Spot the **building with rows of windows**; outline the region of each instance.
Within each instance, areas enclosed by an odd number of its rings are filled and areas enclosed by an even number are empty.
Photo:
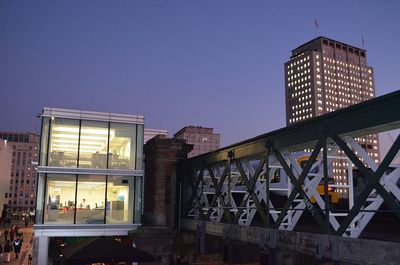
[[[375,97],[374,72],[372,67],[368,66],[366,52],[365,50],[334,40],[324,37],[318,37],[292,50],[292,54],[289,61],[284,64],[285,70],[285,86],[286,120],[287,125],[293,124],[368,100]],[[379,149],[378,136],[374,134],[361,137],[356,139],[360,144],[377,163],[379,160]],[[347,185],[346,172],[348,168],[347,162],[339,161],[334,161],[334,173],[336,184],[344,187],[338,190],[344,194],[347,192],[346,185]]]
[[[220,146],[220,134],[213,133],[213,128],[207,128],[199,126],[186,126],[174,134],[174,139],[182,139],[186,140],[186,143],[194,145],[192,151],[188,153],[188,158],[192,157],[212,151],[218,149]]]
[[[42,112],[42,121],[40,155],[38,170],[38,181],[36,211],[35,238],[37,247],[34,252],[38,264],[48,264],[48,254],[49,240],[53,237],[78,237],[108,235],[126,235],[131,230],[140,225],[143,172],[143,142],[144,120],[143,116],[95,112],[50,108],[44,108]]]
[[[9,141],[0,139],[0,213],[3,213],[3,208],[8,206],[7,205],[9,194],[9,187],[11,180],[11,176],[10,178],[11,172],[12,150],[12,146],[8,144],[8,142]]]
[[[6,155],[10,155],[10,163],[4,164],[1,170],[3,175],[4,173],[10,176],[2,176],[2,179],[8,179],[9,181],[8,185],[3,187],[1,195],[5,205],[9,210],[9,215],[14,216],[23,214],[24,215],[32,213],[35,207],[36,168],[38,157],[38,152],[39,136],[34,133],[2,132],[0,132],[0,139],[2,139],[2,149],[3,151],[0,155],[5,157],[2,160],[6,163],[7,159]],[[5,151],[9,149],[9,153]],[[2,204],[0,208],[4,207]]]

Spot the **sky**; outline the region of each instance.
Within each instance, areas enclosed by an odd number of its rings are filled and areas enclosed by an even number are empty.
[[[315,37],[314,20],[318,20],[317,34],[360,47],[363,34],[368,63],[375,69],[376,96],[387,94],[399,89],[400,54],[398,50],[400,39],[400,1],[395,0],[377,1],[321,1],[185,0],[180,1],[150,0],[111,1],[93,0],[28,1],[0,0],[0,130],[40,132],[40,121],[36,116],[44,106],[130,114],[145,115],[145,127],[169,130],[170,137],[185,125],[213,127],[214,131],[221,134],[221,146],[229,145],[285,126],[284,76],[283,65],[290,58],[291,50]]]

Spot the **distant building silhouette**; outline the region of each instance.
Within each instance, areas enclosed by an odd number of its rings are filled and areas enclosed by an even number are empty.
[[[207,128],[199,126],[186,126],[180,130],[176,133],[175,133],[173,138],[178,139],[184,139],[189,144],[193,144],[193,150],[188,154],[188,158],[196,156],[205,153],[218,149],[219,149],[220,145],[220,134],[213,133],[213,128]]]

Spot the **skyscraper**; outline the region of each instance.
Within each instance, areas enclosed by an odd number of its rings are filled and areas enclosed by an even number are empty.
[[[292,50],[292,54],[289,61],[284,64],[285,70],[285,90],[286,112],[286,121],[287,125],[293,124],[304,120],[350,106],[375,97],[374,72],[372,67],[368,66],[366,52],[365,50],[335,40],[320,36]],[[356,139],[360,144],[377,163],[379,159],[378,136],[374,134],[360,137]],[[344,165],[339,162],[334,162],[334,171],[337,184],[346,184],[346,179]]]

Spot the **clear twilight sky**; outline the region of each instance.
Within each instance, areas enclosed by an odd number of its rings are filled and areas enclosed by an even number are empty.
[[[35,117],[44,106],[132,114],[145,115],[145,126],[151,128],[168,129],[170,136],[186,125],[196,125],[215,128],[216,132],[221,133],[223,147],[285,126],[284,78],[283,65],[290,58],[291,50],[315,37],[314,18],[319,22],[318,34],[360,47],[363,33],[368,62],[375,70],[376,95],[380,96],[399,89],[400,51],[400,1],[321,1],[186,0],[178,1],[153,0],[107,1],[96,0],[72,1],[28,1],[0,0],[0,130],[40,132],[40,121]]]

